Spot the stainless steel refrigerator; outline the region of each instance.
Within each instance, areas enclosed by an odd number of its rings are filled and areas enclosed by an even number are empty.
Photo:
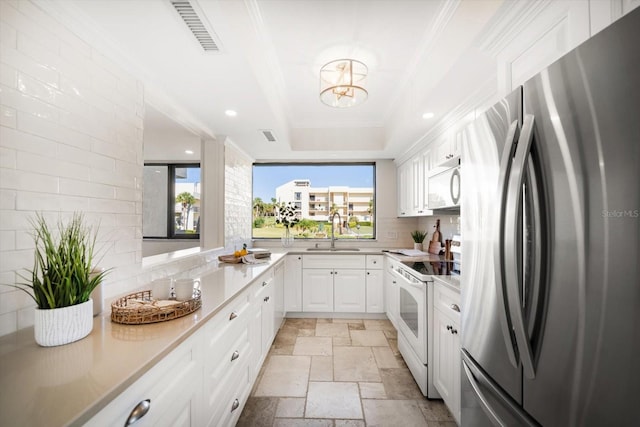
[[[482,115],[465,130],[461,167],[464,189],[461,203],[462,243],[462,395],[461,422],[463,426],[507,425],[580,426],[640,426],[640,7],[561,58]]]

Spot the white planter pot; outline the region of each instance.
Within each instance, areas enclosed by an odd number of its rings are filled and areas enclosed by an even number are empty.
[[[79,340],[85,337],[92,331],[93,325],[93,302],[90,298],[87,302],[72,306],[54,309],[36,309],[35,314],[34,327],[35,339],[38,344],[45,347],[63,345]]]
[[[415,243],[414,241],[414,249],[417,250],[422,251],[423,249],[423,243]]]

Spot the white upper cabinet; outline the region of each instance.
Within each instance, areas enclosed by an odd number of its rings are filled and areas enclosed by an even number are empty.
[[[410,160],[397,167],[397,213],[398,217],[412,216],[411,211],[411,203],[413,178],[412,173],[412,164]]]
[[[458,133],[452,134],[448,131],[444,136],[432,143],[433,149],[433,158],[431,163],[432,167],[429,170],[439,167],[451,167],[456,165],[461,153],[461,144],[459,140],[460,136]]]
[[[424,216],[433,214],[428,210],[427,203],[428,188],[427,181],[428,174],[432,164],[432,150],[429,148],[417,154],[398,167],[397,172],[397,176],[398,190],[397,194],[398,200],[398,217]]]

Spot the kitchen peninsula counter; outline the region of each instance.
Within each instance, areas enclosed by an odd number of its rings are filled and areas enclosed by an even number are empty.
[[[57,347],[40,347],[35,342],[33,328],[26,328],[0,338],[0,408],[3,424],[17,426],[44,426],[81,425],[88,420],[212,318],[231,300],[271,268],[283,260],[284,253],[273,253],[267,263],[252,265],[215,263],[189,276],[199,280],[202,293],[202,307],[194,313],[169,321],[144,325],[124,325],[110,322],[110,308],[95,318],[93,331],[85,338],[74,343]],[[110,306],[110,300],[104,304]]]

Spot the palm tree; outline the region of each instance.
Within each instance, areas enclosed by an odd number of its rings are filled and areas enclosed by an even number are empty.
[[[189,214],[192,207],[196,200],[192,194],[188,192],[182,192],[176,196],[176,203],[180,203],[182,206],[182,215],[184,227],[185,231],[188,227]]]
[[[254,217],[259,217],[264,211],[265,205],[261,198],[260,197],[256,197],[253,201],[253,208],[255,212]]]

